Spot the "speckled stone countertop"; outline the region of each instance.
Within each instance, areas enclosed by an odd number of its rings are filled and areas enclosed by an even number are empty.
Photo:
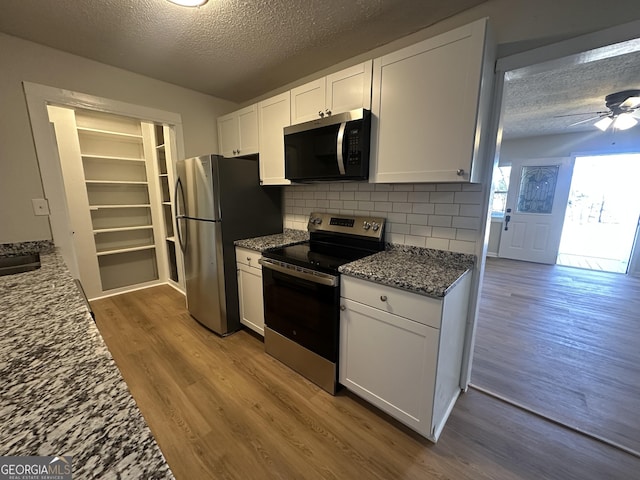
[[[46,455],[73,455],[73,478],[84,479],[93,478],[172,479],[173,475],[118,370],[61,256],[57,252],[45,253],[41,252],[41,268],[35,271],[0,277],[0,375],[2,381],[0,391],[0,456]],[[33,245],[22,250],[34,251]]]
[[[259,252],[263,252],[269,249],[282,247],[299,243],[309,240],[309,233],[306,231],[291,229],[286,229],[280,234],[276,234],[234,241],[235,246],[254,250]]]
[[[388,245],[386,250],[353,262],[340,266],[339,271],[344,275],[351,276],[433,297],[444,297],[449,289],[457,282],[466,271],[473,268],[475,260],[475,255],[464,254],[424,248],[394,245]]]

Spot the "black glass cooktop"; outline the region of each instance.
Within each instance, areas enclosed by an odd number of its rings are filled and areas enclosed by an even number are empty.
[[[375,253],[375,251],[366,250],[344,246],[335,245],[313,244],[308,242],[270,250],[262,254],[266,258],[270,258],[281,261],[327,273],[337,273],[338,267],[342,265]]]

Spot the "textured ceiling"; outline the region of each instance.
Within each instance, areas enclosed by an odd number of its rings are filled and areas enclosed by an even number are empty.
[[[503,98],[503,138],[514,138],[585,131],[595,131],[594,124],[598,119],[584,121],[596,116],[596,112],[608,111],[605,105],[605,96],[611,93],[633,89],[640,89],[640,40],[634,40],[612,47],[608,47],[584,54],[577,59],[553,62],[554,66],[550,69],[541,67],[539,72],[530,73],[537,68],[523,69],[522,73],[517,71],[507,75]],[[571,125],[582,121],[586,122],[576,125]],[[640,131],[640,125],[635,127]]]
[[[485,0],[212,0],[203,6],[195,9],[180,7],[163,0],[2,0],[0,11],[0,31],[58,49],[226,99],[242,102],[418,30],[481,3]]]

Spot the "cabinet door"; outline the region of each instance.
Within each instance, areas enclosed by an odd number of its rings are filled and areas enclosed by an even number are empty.
[[[238,115],[236,111],[232,113],[221,117],[219,117],[217,121],[218,133],[219,151],[222,156],[227,157],[234,157],[239,144],[239,136]]]
[[[301,123],[319,118],[326,115],[325,100],[326,95],[325,78],[316,80],[295,88],[291,90],[291,124]]]
[[[372,109],[373,113],[371,157],[372,182],[462,182],[470,180],[469,172],[479,147],[479,106],[485,50],[486,18],[374,60]]]
[[[360,108],[371,109],[371,101],[372,60],[366,62],[330,75],[326,76],[326,108],[333,114],[341,113]]]
[[[283,128],[290,125],[290,96],[289,91],[258,103],[259,141],[260,156],[259,160],[261,185],[281,185],[290,184],[290,181],[284,178],[284,137]]]
[[[258,117],[257,114],[257,105],[254,104],[237,112],[239,136],[239,139],[237,147],[237,155],[248,155],[258,153],[259,149]]]
[[[256,332],[264,336],[264,321],[263,298],[262,273],[260,268],[251,267],[238,263],[238,283],[240,315],[240,322],[244,325]]]
[[[432,415],[439,330],[344,298],[340,301],[345,308],[340,314],[340,383],[363,398],[425,436],[431,436]]]

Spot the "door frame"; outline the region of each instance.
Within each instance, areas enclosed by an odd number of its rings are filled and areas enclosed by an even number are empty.
[[[55,135],[50,124],[47,105],[54,105],[73,109],[77,108],[135,118],[142,121],[166,124],[174,128],[178,158],[184,158],[184,145],[182,121],[180,114],[77,92],[24,81],[23,85],[31,126],[43,189],[50,206],[49,221],[53,239],[74,278],[79,278],[79,272],[75,253],[62,173]]]
[[[511,75],[515,74],[524,75],[551,70],[563,66],[585,62],[586,52],[602,48],[601,53],[605,54],[607,46],[639,38],[640,19],[596,32],[580,36],[513,55],[498,58],[496,62],[492,103],[488,128],[488,138],[496,141],[488,141],[485,147],[483,159],[486,163],[482,179],[483,191],[481,221],[479,237],[483,242],[477,241],[475,252],[477,259],[471,290],[463,362],[460,383],[461,388],[466,391],[470,383],[477,321],[487,253],[491,219],[491,210],[489,206],[493,170],[498,164],[502,139],[503,122],[501,113],[504,84],[507,74]]]

